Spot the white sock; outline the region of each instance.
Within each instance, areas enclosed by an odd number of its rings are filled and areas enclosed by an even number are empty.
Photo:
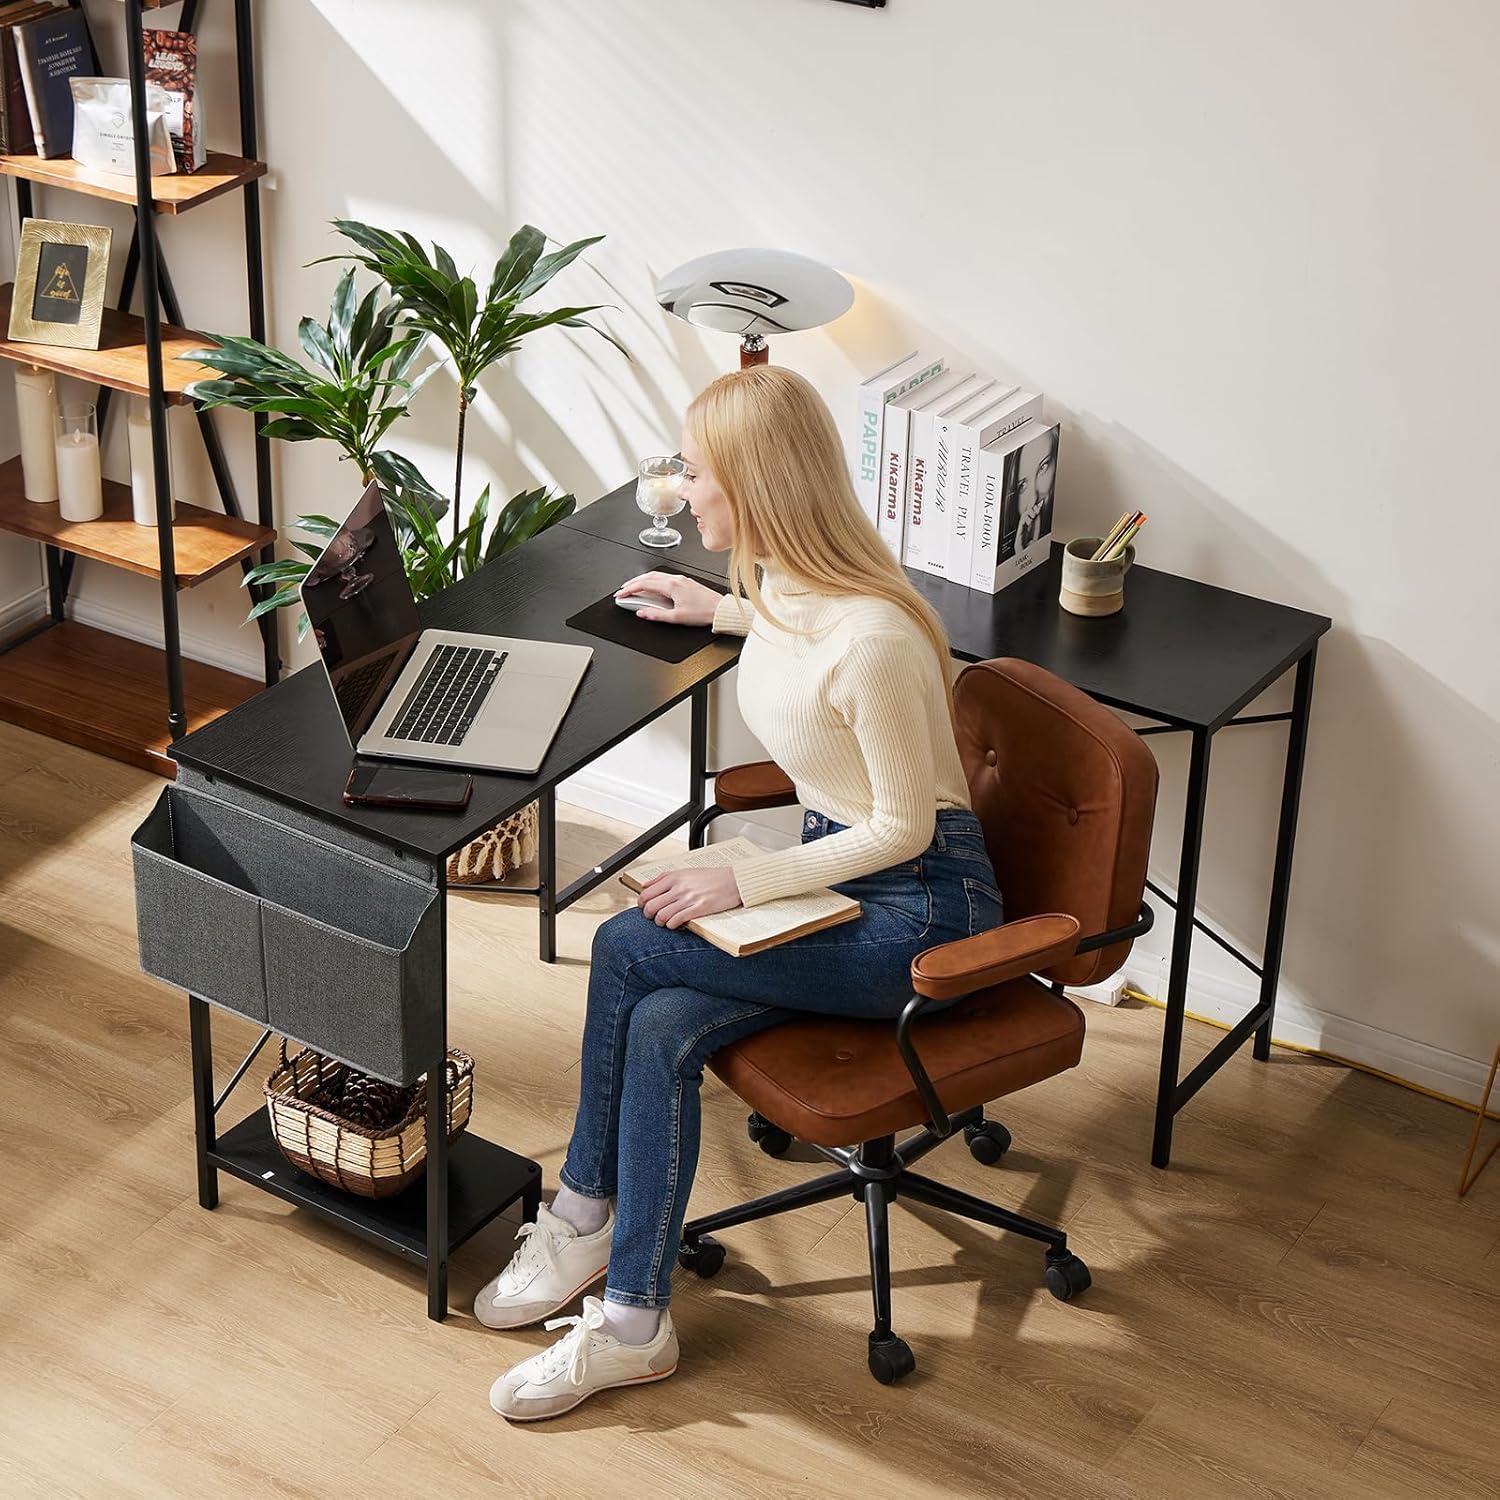
[[[563,1219],[585,1237],[601,1230],[609,1217],[610,1207],[609,1199],[588,1197],[575,1192],[564,1185],[560,1185],[557,1193],[549,1206],[550,1211]]]
[[[606,1296],[604,1303],[604,1330],[623,1343],[629,1345],[645,1345],[657,1335],[660,1323],[660,1309],[637,1306],[610,1300]]]

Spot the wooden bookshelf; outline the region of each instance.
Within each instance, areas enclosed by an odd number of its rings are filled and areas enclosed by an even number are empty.
[[[266,164],[218,152],[209,152],[204,167],[197,172],[161,175],[152,177],[152,203],[159,213],[178,214],[237,189],[266,174]],[[69,157],[43,159],[32,153],[0,155],[0,173],[121,203],[136,203],[135,181],[132,176],[100,171],[83,165]]]
[[[53,371],[143,397],[149,394],[144,322],[140,317],[105,307],[102,317],[99,349],[73,349],[0,337],[0,358]],[[217,371],[183,357],[191,350],[211,346],[213,341],[203,335],[167,323],[161,324],[163,379],[168,403],[187,404],[186,387],[197,380],[217,378]],[[0,329],[8,329],[14,285],[0,285]]]
[[[168,735],[162,712],[162,683],[167,664],[161,649],[67,620],[8,650],[0,649],[0,720],[169,777],[175,776],[175,762],[167,755]],[[188,732],[202,726],[263,690],[261,683],[184,657],[182,675]]]
[[[0,464],[0,529],[151,578],[161,577],[157,529],[134,523],[130,486],[105,478],[103,517],[82,523],[63,520],[57,504],[41,504],[25,499],[20,457]],[[179,502],[173,527],[175,575],[178,588],[188,589],[275,541],[275,532],[257,524]]]

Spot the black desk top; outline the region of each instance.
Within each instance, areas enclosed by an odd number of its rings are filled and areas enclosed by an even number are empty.
[[[464,813],[454,814],[344,807],[340,797],[354,757],[320,665],[306,667],[172,746],[175,759],[434,861],[448,855],[570,774],[734,664],[740,642],[718,639],[676,665],[567,628],[562,622],[641,570],[635,554],[616,543],[557,526],[421,606],[424,626],[588,645],[596,654],[542,768],[534,778],[475,771],[473,797]]]
[[[907,574],[944,619],[955,656],[970,662],[1008,655],[1035,662],[1109,705],[1184,726],[1217,730],[1285,672],[1332,624],[1328,618],[1138,565],[1127,574],[1125,609],[1110,618],[1083,618],[1068,614],[1058,606],[1062,545],[1054,544],[1050,561],[994,597],[919,571]],[[631,546],[649,567],[654,557],[722,581],[728,555],[707,552],[687,515],[676,517],[683,544],[657,553],[636,543],[644,522],[627,485],[582,510],[564,523],[573,530]]]

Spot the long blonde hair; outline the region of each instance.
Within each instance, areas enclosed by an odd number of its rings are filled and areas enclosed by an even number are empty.
[[[934,650],[945,690],[949,690],[949,640],[938,615],[916,591],[856,498],[833,417],[817,392],[803,377],[783,367],[759,366],[722,375],[697,396],[686,411],[685,423],[731,508],[735,528],[729,568],[730,587],[776,625],[762,600],[755,569],[756,560],[771,562],[795,584],[821,595],[875,597],[897,606],[912,619]]]

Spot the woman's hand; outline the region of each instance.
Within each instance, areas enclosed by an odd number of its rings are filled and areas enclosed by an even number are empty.
[[[650,572],[631,579],[616,591],[617,598],[643,593],[662,595],[672,600],[672,609],[643,608],[636,613],[639,619],[685,625],[703,626],[712,624],[715,610],[723,595],[705,585],[681,575],[658,572]]]
[[[638,896],[638,905],[645,915],[658,925],[671,929],[681,928],[690,920],[734,909],[742,904],[732,867],[705,868],[701,867],[663,872],[643,887]]]

